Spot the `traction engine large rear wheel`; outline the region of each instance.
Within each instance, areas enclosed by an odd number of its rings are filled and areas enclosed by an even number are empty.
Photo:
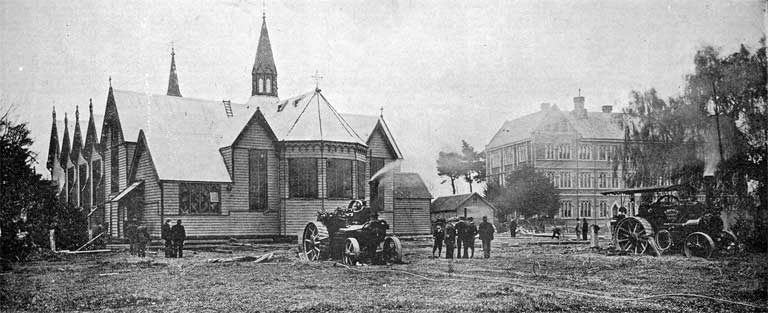
[[[688,235],[685,240],[684,245],[684,252],[687,257],[695,257],[710,258],[715,247],[714,243],[710,236],[702,232],[695,232]]]
[[[299,231],[298,238],[298,248],[302,258],[306,257],[306,260],[311,261],[318,261],[321,257],[321,253],[326,253],[322,250],[327,246],[328,236],[329,238],[327,228],[318,222],[309,222],[303,229]]]
[[[644,254],[650,245],[649,240],[653,240],[653,234],[652,226],[645,219],[638,217],[627,217],[620,221],[617,227],[615,241],[616,239],[616,247],[622,251],[628,252],[634,254]]]

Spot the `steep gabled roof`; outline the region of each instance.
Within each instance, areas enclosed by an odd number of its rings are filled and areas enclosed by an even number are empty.
[[[346,120],[327,100],[318,90],[317,90],[281,101],[276,108],[264,112],[265,117],[278,139],[286,141],[321,141],[354,143],[366,145],[364,141]]]
[[[73,162],[75,164],[79,163],[79,159],[82,148],[82,136],[79,117],[79,108],[76,107],[76,111],[75,113],[76,117],[75,124],[75,128],[72,143],[70,158]]]
[[[276,74],[276,68],[272,52],[271,45],[267,28],[265,16],[264,14],[263,18],[259,41],[257,48],[257,52],[253,69],[253,73],[271,73]]]
[[[582,138],[597,139],[601,139],[624,140],[624,134],[621,122],[625,114],[619,113],[587,112],[587,116],[583,118],[577,118],[572,115],[569,115],[568,121],[581,136]]]
[[[49,170],[54,170],[54,164],[58,162],[58,156],[60,152],[59,144],[58,139],[58,133],[56,119],[55,106],[52,113],[52,125],[51,132],[49,140],[49,146],[47,159],[46,166]]]
[[[478,193],[474,192],[474,193],[455,195],[436,198],[432,203],[430,207],[430,212],[434,213],[443,212],[458,212],[459,209],[463,207],[466,202],[475,197],[490,207],[494,210],[496,210],[495,206],[494,206]]]
[[[67,163],[69,159],[70,149],[70,143],[68,127],[68,119],[65,111],[64,126],[64,131],[62,140],[62,144],[60,156],[60,163],[63,169],[67,169]]]
[[[388,146],[395,157],[399,159],[404,158],[383,117],[370,115],[348,114],[342,114],[344,118],[357,133],[361,138],[365,139],[367,144],[369,144],[372,137],[378,129],[383,134],[386,139]]]
[[[531,133],[538,127],[548,114],[549,110],[536,112],[512,120],[506,121],[490,141],[487,146],[488,149],[520,141],[531,137]]]
[[[83,149],[83,153],[86,159],[91,159],[91,155],[93,151],[102,151],[99,144],[97,131],[95,126],[96,124],[93,113],[93,107],[92,100],[89,104],[89,114],[90,114],[87,128],[86,132],[86,136],[85,143]]]
[[[395,174],[394,198],[409,199],[432,199],[432,196],[420,175],[416,173],[399,172]]]
[[[168,96],[173,96],[182,97],[179,87],[178,77],[176,72],[175,57],[175,52],[172,47],[171,58],[171,62],[170,69],[168,86],[167,93]]]

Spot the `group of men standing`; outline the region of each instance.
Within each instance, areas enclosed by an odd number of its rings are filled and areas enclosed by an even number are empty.
[[[487,217],[485,215],[479,227],[474,224],[473,217],[460,217],[456,223],[446,222],[448,223],[438,222],[433,231],[434,244],[432,253],[434,258],[436,251],[438,258],[442,253],[443,241],[446,247],[446,259],[454,259],[454,247],[457,251],[456,258],[474,258],[475,236],[478,235],[482,243],[484,258],[490,258],[490,244],[493,239],[494,229],[493,225],[487,221]],[[462,253],[462,246],[463,248],[463,256]]]
[[[186,232],[181,220],[177,220],[176,225],[170,226],[171,220],[166,220],[165,224],[162,225],[161,232],[161,237],[165,242],[165,257],[170,258],[183,258],[183,245],[186,238]]]
[[[125,234],[129,241],[130,246],[129,250],[131,255],[135,255],[139,257],[146,257],[146,246],[150,241],[150,237],[149,232],[146,226],[138,222],[134,222],[128,221],[125,230]]]

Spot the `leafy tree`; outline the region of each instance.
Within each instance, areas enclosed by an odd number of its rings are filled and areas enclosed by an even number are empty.
[[[461,156],[457,153],[453,152],[445,152],[441,151],[438,158],[437,163],[437,167],[438,175],[447,177],[450,181],[452,189],[452,194],[456,194],[455,180],[461,177],[464,173],[464,167]],[[445,179],[440,183],[444,183],[447,181]]]
[[[528,218],[535,216],[546,217],[552,217],[556,215],[558,211],[559,201],[559,196],[553,184],[547,177],[540,173],[535,171],[532,167],[522,167],[510,173],[506,176],[504,186],[492,181],[487,183],[485,193],[486,197],[498,208],[502,211],[501,215],[507,215],[515,212]]]
[[[475,149],[464,140],[462,140],[461,158],[464,166],[463,175],[464,180],[469,184],[470,192],[473,192],[473,182],[480,183],[485,181],[486,172],[485,167],[485,154],[482,152],[476,152]]]
[[[78,209],[61,203],[56,199],[56,189],[50,181],[44,180],[31,168],[35,155],[28,149],[32,143],[29,131],[24,123],[16,123],[10,120],[8,111],[0,117],[0,259],[18,261],[23,260],[36,247],[48,246],[48,229],[59,229],[58,242],[62,248],[69,249],[85,242],[87,238],[85,214]]]

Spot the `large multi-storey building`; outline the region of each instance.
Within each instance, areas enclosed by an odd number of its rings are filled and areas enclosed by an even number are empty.
[[[531,166],[551,179],[560,196],[559,217],[572,225],[576,219],[585,218],[591,221],[605,221],[614,216],[627,199],[602,195],[601,192],[625,187],[621,169],[613,170],[613,161],[624,140],[623,125],[627,119],[623,113],[612,113],[612,106],[603,106],[601,112],[588,112],[584,106],[586,99],[582,96],[576,96],[574,100],[574,108],[570,112],[562,111],[555,105],[542,102],[540,111],[505,122],[486,147],[487,159],[487,171],[490,179],[503,184],[503,177],[510,172],[523,166]]]

